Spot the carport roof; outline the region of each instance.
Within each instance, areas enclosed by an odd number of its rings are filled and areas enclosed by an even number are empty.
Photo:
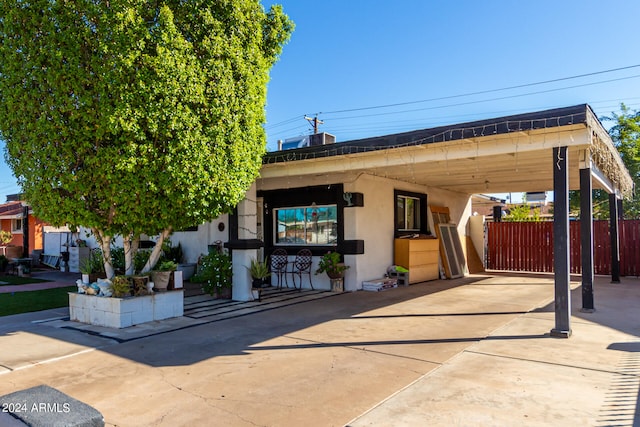
[[[587,103],[574,106],[495,118],[331,144],[268,153],[264,156],[261,177],[265,180],[271,178],[338,173],[364,173],[471,194],[487,192],[532,191],[553,190],[552,171],[553,165],[552,148],[562,146],[569,147],[570,188],[577,189],[579,183],[578,170],[591,160],[593,166],[623,193],[631,193],[632,180],[608,134]]]

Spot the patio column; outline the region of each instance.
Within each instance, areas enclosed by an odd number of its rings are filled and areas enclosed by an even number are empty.
[[[555,316],[555,327],[550,332],[551,336],[567,338],[571,335],[570,320],[570,310],[571,306],[570,297],[569,240],[568,159],[568,151],[566,147],[557,147],[553,149],[554,209],[554,223],[553,227],[554,237],[553,241],[554,249]]]
[[[224,245],[230,250],[232,261],[233,280],[232,295],[232,299],[236,301],[248,301],[253,300],[252,291],[252,279],[248,270],[252,259],[257,258],[258,249],[263,246],[263,242],[257,239],[257,215],[256,186],[254,182],[247,192],[244,199],[239,203],[234,214],[229,215],[229,242]]]
[[[580,222],[581,244],[582,284],[582,312],[592,312],[595,310],[594,305],[593,286],[594,272],[593,229],[592,198],[592,190],[591,167],[580,168]]]
[[[617,198],[615,192],[609,194],[610,231],[611,247],[611,272],[612,276],[611,283],[620,283],[620,266],[619,243],[619,209]]]

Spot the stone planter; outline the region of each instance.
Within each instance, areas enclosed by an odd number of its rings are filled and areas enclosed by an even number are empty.
[[[148,322],[182,316],[184,313],[183,290],[178,290],[143,296],[122,298],[106,297],[100,297],[76,293],[69,293],[69,308],[71,320],[98,326],[102,326],[114,328],[124,328]]]

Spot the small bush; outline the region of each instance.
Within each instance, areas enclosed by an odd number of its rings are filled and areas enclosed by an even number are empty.
[[[230,255],[225,252],[214,251],[201,257],[197,274],[191,277],[191,281],[203,283],[203,290],[212,295],[216,294],[225,288],[231,288],[232,284],[232,264]]]

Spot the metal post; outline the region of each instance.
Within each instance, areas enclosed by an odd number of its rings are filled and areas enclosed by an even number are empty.
[[[581,245],[582,283],[582,312],[591,312],[595,311],[594,304],[593,285],[594,271],[593,228],[591,168],[580,169],[580,223]]]
[[[570,310],[571,306],[570,295],[569,244],[569,220],[568,181],[568,154],[567,147],[555,147],[553,151],[554,209],[554,224],[553,228],[554,236],[554,271],[555,293],[555,328],[550,331],[551,336],[567,338],[571,335],[570,320]]]
[[[620,265],[619,242],[619,215],[617,198],[615,193],[610,193],[609,196],[610,229],[611,249],[611,274],[612,276],[611,283],[620,283]]]

